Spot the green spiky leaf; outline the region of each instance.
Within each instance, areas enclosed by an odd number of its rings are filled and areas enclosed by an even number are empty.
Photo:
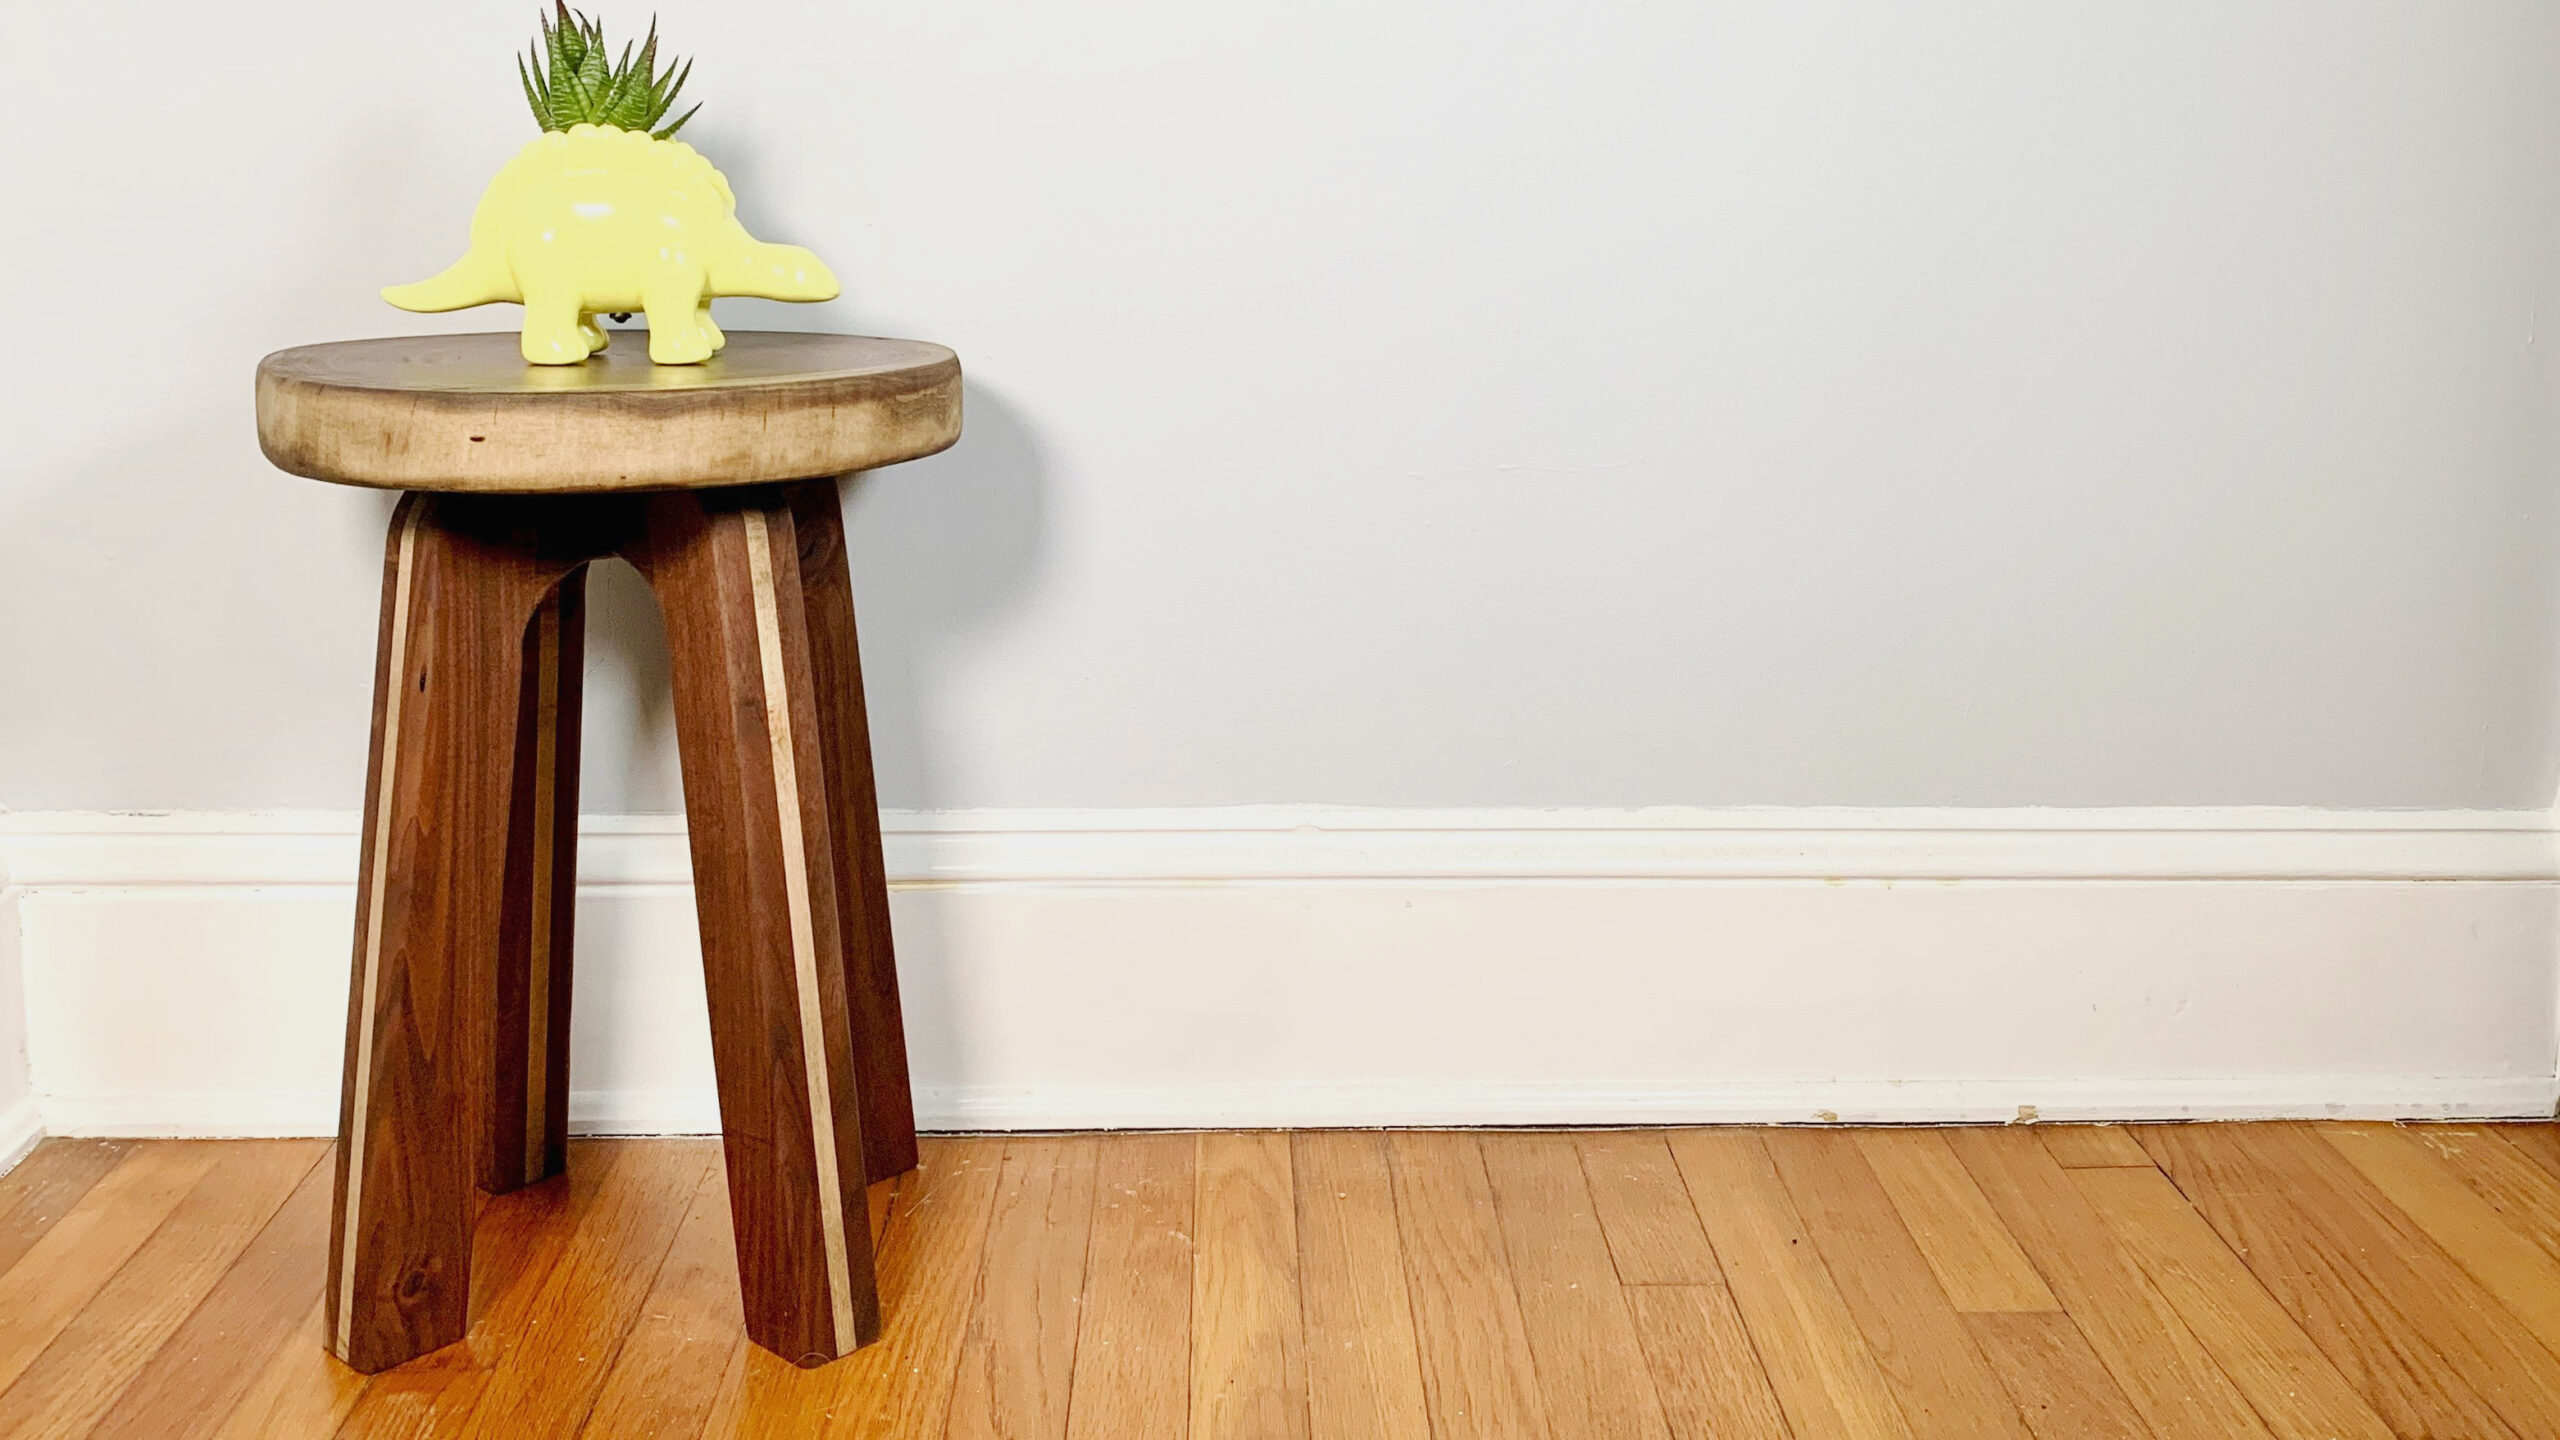
[[[696,104],[676,120],[662,128],[651,132],[654,138],[663,140],[671,138],[699,110],[700,105]]]
[[[668,139],[700,109],[697,105],[672,122],[653,130],[672,108],[690,73],[690,62],[671,61],[660,71],[656,21],[637,48],[627,41],[617,59],[611,55],[600,20],[569,8],[564,0],[555,0],[554,15],[539,18],[539,35],[529,52],[530,64],[519,58],[520,80],[530,109],[543,129],[557,132],[579,124],[605,125]]]

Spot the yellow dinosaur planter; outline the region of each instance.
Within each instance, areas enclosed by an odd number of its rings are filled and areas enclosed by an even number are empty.
[[[535,364],[578,364],[609,342],[595,315],[638,311],[647,314],[651,360],[661,364],[699,363],[724,344],[708,308],[713,296],[749,296],[791,301],[824,301],[841,293],[837,278],[806,248],[757,242],[736,219],[733,191],[718,170],[686,143],[608,125],[578,124],[531,141],[493,180],[474,214],[469,253],[433,279],[384,289],[385,300],[411,311],[446,311],[502,301],[526,306],[520,349]]]

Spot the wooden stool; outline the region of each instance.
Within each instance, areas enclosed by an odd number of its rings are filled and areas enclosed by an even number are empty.
[[[915,1167],[916,1143],[836,475],[937,452],[958,438],[962,376],[952,352],[926,343],[823,335],[740,333],[707,365],[655,368],[632,340],[579,367],[528,367],[512,334],[408,338],[306,347],[268,356],[257,370],[259,440],[277,466],[316,479],[407,491],[389,523],[326,1308],[329,1347],[357,1371],[375,1372],[465,1337],[474,1183],[497,1194],[555,1175],[564,1166],[584,573],[592,559],[620,554],[649,578],[664,612],[746,1326],[753,1341],[804,1366],[828,1362],[875,1338],[879,1323],[864,1186]]]

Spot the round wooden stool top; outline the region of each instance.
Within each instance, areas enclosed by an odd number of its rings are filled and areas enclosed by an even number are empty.
[[[624,331],[614,347],[578,366],[535,366],[522,361],[515,333],[404,337],[307,346],[269,354],[257,368],[257,415],[260,443],[269,460],[290,473],[327,481],[389,489],[534,494],[690,489],[831,476],[928,455],[951,446],[961,433],[962,383],[958,357],[942,346],[917,341],[809,333],[731,332],[721,353],[700,365],[658,366],[649,362],[645,337]]]

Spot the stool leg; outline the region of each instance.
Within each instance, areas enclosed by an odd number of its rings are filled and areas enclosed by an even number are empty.
[[[448,525],[447,502],[410,495],[397,508],[389,536],[355,942],[325,1321],[329,1348],[358,1371],[375,1372],[462,1338],[467,1327],[473,1130],[455,1121],[473,1101],[482,1068],[503,903],[514,713],[525,620],[550,582],[529,555]]]
[[[828,478],[790,487],[826,783],[835,818],[833,859],[843,918],[843,961],[869,1181],[876,1182],[916,1168],[918,1157],[912,1092],[894,956],[877,801],[838,483]]]
[[[792,513],[780,491],[760,489],[659,496],[650,503],[646,537],[628,552],[656,587],[666,623],[742,1293],[751,1340],[804,1367],[840,1357],[876,1336],[879,1320],[867,1219],[859,1089],[851,1061],[832,826]]]
[[[500,936],[486,1131],[479,1166],[480,1186],[492,1194],[506,1193],[563,1172],[565,1161],[572,941],[575,900],[582,683],[585,567],[578,568],[544,599],[526,628],[516,717],[505,909]]]

